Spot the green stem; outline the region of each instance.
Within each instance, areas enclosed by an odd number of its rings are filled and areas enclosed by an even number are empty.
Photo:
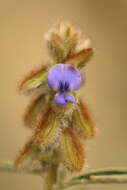
[[[0,172],[8,172],[15,173],[19,173],[23,174],[21,173],[25,174],[23,173],[27,174],[38,175],[42,174],[43,171],[41,170],[30,170],[27,168],[20,169],[15,167],[15,166],[12,162],[8,161],[0,161]]]
[[[75,177],[70,180],[62,185],[61,189],[65,189],[70,187],[74,185],[89,184],[94,184],[98,183],[99,184],[104,183],[102,184],[121,183],[127,183],[127,168],[110,168],[108,169],[102,169],[89,172],[84,174],[77,177]],[[28,170],[27,168],[21,169],[17,169],[14,165],[13,163],[5,161],[1,162],[0,163],[0,170],[1,172],[5,172],[24,173],[38,175],[40,175],[44,172],[41,170]],[[46,172],[47,173],[46,182],[48,185],[47,189],[45,190],[52,190],[54,185],[57,181],[57,172],[58,166],[56,165],[52,165],[52,167],[47,170],[49,170],[48,173]],[[56,187],[56,189],[59,189],[59,187]]]
[[[127,175],[127,168],[107,168],[105,169],[100,169],[96,170],[86,173],[83,175],[81,175],[77,177],[72,178],[72,180],[74,180],[88,178],[88,179],[92,176],[103,176],[108,175],[106,176],[117,175]]]
[[[47,169],[45,179],[44,189],[47,190],[52,190],[54,185],[55,185],[57,181],[57,177],[58,165],[53,165]]]
[[[127,168],[111,168],[107,169],[102,169],[93,171],[77,177],[72,178],[72,179],[65,183],[64,182],[63,189],[68,188],[74,185],[89,184],[97,183],[99,184],[103,183],[103,184],[120,183],[127,183]]]

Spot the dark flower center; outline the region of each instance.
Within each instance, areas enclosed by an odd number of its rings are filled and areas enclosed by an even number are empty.
[[[69,84],[66,80],[65,82],[60,81],[59,84],[59,90],[62,92],[64,92],[68,90],[69,88]]]

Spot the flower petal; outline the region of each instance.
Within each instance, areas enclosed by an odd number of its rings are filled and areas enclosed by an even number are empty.
[[[65,107],[66,106],[65,93],[63,92],[64,93],[60,92],[62,93],[57,93],[55,96],[55,103],[61,106]]]
[[[81,76],[79,71],[73,67],[67,64],[58,64],[56,65],[49,70],[48,77],[48,83],[49,87],[53,89],[54,90],[60,90],[60,88],[61,82],[64,87],[66,83],[67,84],[69,85],[68,88],[70,90],[76,90],[80,87],[81,81]]]
[[[56,65],[49,70],[48,75],[48,83],[49,87],[53,89],[54,90],[59,90],[60,84],[60,82],[64,80],[65,77],[64,74],[65,76],[64,71],[64,64],[59,64],[57,65]]]
[[[67,68],[66,67],[65,79],[67,82],[68,84],[69,82],[69,90],[76,90],[80,88],[81,82],[81,76],[79,71],[73,67],[69,65],[66,64]]]
[[[75,103],[75,99],[73,95],[69,93],[65,93],[65,99],[66,101],[71,103]]]

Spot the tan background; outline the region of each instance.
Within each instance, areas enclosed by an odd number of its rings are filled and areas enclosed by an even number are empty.
[[[1,0],[0,3],[0,90],[0,159],[8,159],[13,160],[18,151],[22,146],[30,135],[30,131],[24,128],[20,118],[29,99],[18,95],[17,90],[17,81],[26,73],[31,69],[45,60],[47,56],[45,44],[43,37],[44,33],[57,21],[62,20],[68,20],[76,24],[83,30],[85,34],[91,38],[96,51],[95,57],[87,67],[86,71],[87,79],[87,83],[82,92],[82,96],[85,97],[95,116],[98,129],[98,136],[93,140],[87,143],[88,169],[99,168],[113,166],[127,166],[127,79],[127,0],[40,0]],[[37,190],[42,189],[42,181],[38,176],[10,174],[4,173],[0,175],[0,190],[27,190],[25,189]],[[91,185],[87,186],[87,190],[127,190],[127,185]]]

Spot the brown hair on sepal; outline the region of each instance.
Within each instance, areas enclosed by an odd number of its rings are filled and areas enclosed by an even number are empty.
[[[75,166],[77,167],[70,170],[73,171],[80,171],[83,167],[85,163],[86,160],[85,155],[84,145],[81,141],[81,139],[78,132],[73,128],[69,127],[70,128],[66,128],[64,133],[66,134],[66,133],[70,135],[72,140],[73,146],[74,146],[76,151],[77,151],[78,161],[80,162]],[[70,169],[69,167],[68,169]]]
[[[93,48],[86,48],[88,49],[84,49],[71,55],[67,55],[69,56],[67,57],[62,61],[65,63],[69,63],[69,64],[74,61],[71,61],[78,58],[82,58],[80,59],[82,60],[78,61],[80,63],[77,63],[77,65],[80,69],[81,66],[82,68],[82,63],[85,63],[89,61],[93,55],[94,53]],[[75,66],[76,66],[76,65],[72,65]]]
[[[33,140],[33,136],[25,145],[21,151],[20,151],[18,156],[16,158],[14,162],[14,163],[16,167],[23,162],[22,161],[24,155],[29,152],[32,146],[34,141]]]
[[[79,101],[80,107],[82,111],[82,113],[85,119],[87,119],[87,120],[91,125],[93,128],[93,133],[91,137],[94,137],[96,134],[96,127],[95,122],[91,113],[89,109],[87,104],[80,98]]]
[[[46,95],[44,94],[42,94],[36,97],[33,97],[33,98],[27,107],[26,110],[25,114],[23,116],[23,120],[25,125],[31,128],[32,128],[32,121],[30,117],[30,115],[32,111],[35,106],[40,100],[41,99]]]
[[[41,113],[40,113],[37,119],[36,127],[34,132],[34,136],[36,136],[41,130],[44,126],[48,119],[48,117],[50,114],[52,110],[51,106],[49,106],[42,115]]]

